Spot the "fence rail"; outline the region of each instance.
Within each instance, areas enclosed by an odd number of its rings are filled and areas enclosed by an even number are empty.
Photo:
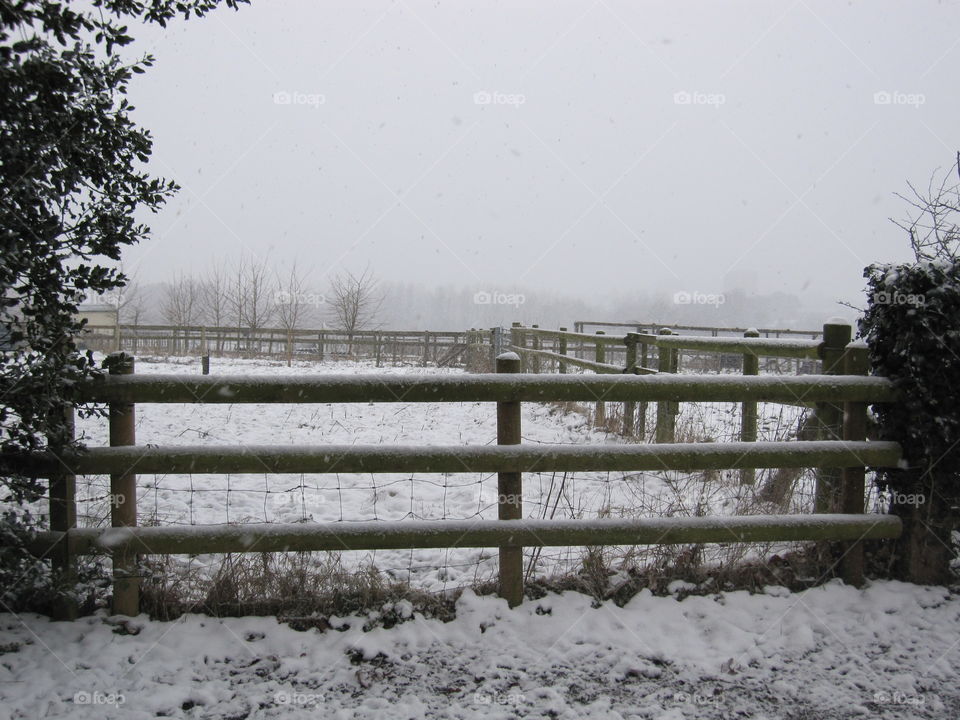
[[[662,348],[684,350],[696,350],[743,355],[806,359],[819,359],[821,343],[816,341],[769,339],[748,336],[743,338],[710,338],[695,336],[673,335],[639,335],[636,341]]]
[[[598,396],[610,401],[738,402],[744,400],[763,402],[890,402],[897,399],[897,391],[888,379],[868,376],[687,376],[670,374],[597,376],[589,375],[395,375],[233,376],[167,375],[111,375],[79,389],[80,401],[99,403],[135,402],[148,403],[295,403],[438,402],[572,402],[597,400]]]
[[[103,530],[88,528],[62,533],[42,532],[33,543],[34,553],[43,554],[52,544],[68,540],[71,554],[80,555],[136,551],[157,554],[202,554],[209,553],[366,550],[423,548],[516,546],[541,547],[749,542],[848,541],[897,538],[901,532],[900,520],[893,515],[816,515],[665,518],[634,520],[538,520],[408,521],[401,523],[363,522],[352,523],[280,524],[267,523],[238,526],[211,526],[190,528],[134,527]]]
[[[900,459],[900,445],[888,442],[800,441],[792,442],[650,444],[585,447],[565,445],[505,446],[431,446],[426,448],[397,445],[331,445],[286,447],[273,445],[148,447],[144,446],[92,448],[80,453],[42,453],[8,456],[6,470],[15,468],[24,474],[42,477],[61,471],[79,475],[123,473],[134,467],[141,473],[225,474],[230,473],[447,473],[542,472],[692,470],[793,467],[895,466]]]

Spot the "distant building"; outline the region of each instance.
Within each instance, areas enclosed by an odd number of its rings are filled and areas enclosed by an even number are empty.
[[[78,306],[78,312],[75,317],[80,320],[87,319],[87,324],[90,329],[94,328],[112,331],[118,324],[118,311],[116,307],[112,305],[103,303],[85,303]]]
[[[118,339],[118,310],[114,305],[102,303],[85,303],[78,306],[78,311],[75,317],[79,320],[86,320],[87,323],[79,340],[80,345],[94,350],[109,351],[116,349],[115,345]]]

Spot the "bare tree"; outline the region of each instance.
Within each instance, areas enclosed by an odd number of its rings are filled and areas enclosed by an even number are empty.
[[[267,326],[274,317],[276,309],[275,300],[275,289],[272,274],[269,270],[266,259],[248,258],[241,256],[230,270],[226,294],[226,306],[229,317],[240,333],[246,333],[251,342],[256,338],[258,332]]]
[[[243,324],[253,332],[268,326],[275,314],[275,290],[272,277],[265,260],[252,260],[247,263],[244,278],[244,287],[247,298],[244,305]]]
[[[340,329],[350,332],[367,329],[376,324],[384,299],[378,282],[368,265],[361,274],[356,275],[346,270],[332,277],[330,297],[327,299],[334,324]]]
[[[280,327],[287,330],[292,330],[300,327],[307,315],[311,305],[317,297],[308,292],[306,274],[300,271],[295,259],[286,273],[276,273],[276,288],[274,300],[276,321]]]
[[[229,300],[229,284],[230,280],[228,270],[225,264],[215,263],[201,283],[200,293],[201,299],[201,316],[204,322],[216,328],[216,350],[218,354],[223,352],[223,335],[220,329],[228,324]]]
[[[147,300],[139,283],[135,279],[131,279],[124,287],[118,290],[117,299],[118,323],[133,325],[135,329],[141,325],[146,314]]]
[[[135,274],[129,274],[124,285],[108,292],[85,296],[84,301],[112,306],[116,311],[117,323],[132,324],[138,324],[145,310],[145,300],[142,296]],[[136,320],[132,323],[130,315],[135,303],[138,310]],[[119,267],[119,272],[124,275],[124,268],[122,262]]]
[[[180,274],[164,287],[164,295],[161,305],[161,312],[165,320],[172,326],[174,352],[178,352],[180,340],[178,336],[178,330],[182,330],[184,343],[183,350],[187,350],[189,346],[188,340],[190,331],[187,327],[197,324],[200,313],[200,284],[191,276]]]
[[[911,196],[896,194],[916,210],[916,215],[902,220],[891,220],[908,234],[917,261],[924,260],[943,259],[956,260],[960,251],[960,182],[955,182],[955,177],[960,180],[960,151],[954,163],[938,180],[939,170],[933,173],[925,190],[919,190],[908,182]]]
[[[114,307],[117,312],[117,323],[134,324],[138,323],[130,323],[130,312],[133,304],[139,302],[141,316],[145,305],[143,301],[136,275],[124,273],[124,268],[122,263],[119,268],[120,272],[128,277],[125,284],[108,293],[98,296],[97,300]]]
[[[212,266],[200,284],[200,316],[203,322],[215,327],[224,327],[228,321],[228,289],[229,279],[228,270],[225,265],[217,263]]]
[[[201,307],[200,298],[200,284],[191,276],[185,276],[179,273],[172,282],[166,284],[161,310],[163,317],[169,324],[179,327],[195,325],[199,320]]]
[[[245,258],[242,256],[229,268],[226,286],[226,314],[231,325],[236,327],[239,333],[242,327],[245,310],[244,273]]]
[[[376,323],[384,299],[377,280],[368,265],[361,274],[357,275],[345,270],[331,278],[330,294],[327,300],[334,325],[348,333],[348,345],[347,352],[352,355],[353,347],[353,333],[370,327]]]
[[[287,361],[288,367],[291,363],[293,348],[292,331],[298,328],[305,318],[312,303],[317,297],[307,291],[307,282],[305,273],[299,270],[296,259],[294,259],[286,273],[277,273],[274,298],[275,314],[279,326],[287,331],[286,345]]]

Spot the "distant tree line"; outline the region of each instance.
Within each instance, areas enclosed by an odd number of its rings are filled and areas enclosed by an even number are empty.
[[[230,327],[253,334],[266,328],[298,329],[320,325],[350,332],[379,328],[384,296],[380,281],[368,266],[359,273],[343,270],[330,276],[323,292],[314,289],[305,270],[295,261],[284,267],[275,267],[268,258],[242,255],[235,259],[214,264],[205,274],[180,273],[160,285],[159,291],[148,292],[134,276],[126,286],[96,299],[117,307],[120,323],[136,325],[148,324],[147,317],[178,327],[193,326]]]
[[[515,321],[552,328],[572,325],[575,320],[597,320],[709,326],[773,327],[816,330],[836,309],[829,306],[807,308],[799,297],[785,293],[750,294],[738,289],[724,293],[722,304],[675,303],[675,294],[639,289],[632,293],[621,291],[585,299],[563,289],[491,285],[487,287],[419,284],[381,279],[368,267],[357,273],[341,271],[318,283],[299,264],[244,257],[223,261],[201,273],[178,273],[166,282],[143,284],[133,271],[128,285],[101,299],[118,307],[121,323],[132,325],[159,324],[257,329],[267,327],[300,329],[324,326],[333,329],[457,330],[509,325]]]

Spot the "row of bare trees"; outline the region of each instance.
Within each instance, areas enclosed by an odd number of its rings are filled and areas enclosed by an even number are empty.
[[[159,298],[153,297],[160,316],[166,324],[180,327],[202,325],[213,327],[232,327],[253,335],[266,328],[273,327],[289,330],[321,325],[350,332],[378,327],[383,297],[379,281],[369,267],[357,274],[345,270],[331,276],[326,293],[315,292],[307,274],[296,261],[281,269],[273,268],[266,258],[241,256],[234,260],[216,264],[201,276],[181,272],[163,285]],[[141,325],[151,302],[140,284],[134,279],[112,298],[124,323]]]

